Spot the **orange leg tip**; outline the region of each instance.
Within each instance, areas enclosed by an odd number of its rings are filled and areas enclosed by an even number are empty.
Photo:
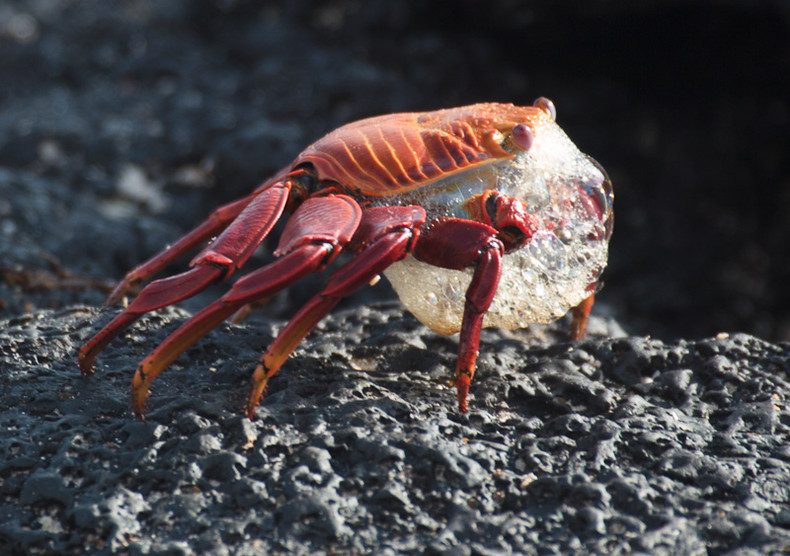
[[[258,364],[255,369],[249,398],[246,407],[246,414],[250,420],[254,420],[256,408],[259,404],[261,398],[265,392],[268,380],[266,368],[262,365]]]
[[[94,364],[95,360],[94,356],[89,355],[87,351],[84,346],[80,350],[78,357],[78,365],[80,369],[82,375],[90,375],[94,374]]]
[[[255,420],[256,416],[256,410],[259,404],[260,400],[262,394],[257,394],[256,392],[252,392],[245,408],[245,413],[249,420]]]
[[[138,286],[143,282],[143,278],[139,277],[133,270],[129,275],[125,276],[116,286],[114,289],[106,299],[104,303],[105,306],[111,306],[115,305],[120,301],[132,290]]]
[[[230,317],[229,322],[233,324],[241,324],[247,317],[251,313],[252,309],[251,304],[246,304],[239,309]]]
[[[577,306],[572,309],[572,318],[569,335],[571,341],[578,341],[583,339],[586,332],[586,328],[591,310],[594,303],[594,295],[590,295]]]
[[[467,412],[467,399],[471,380],[468,375],[462,374],[456,379],[457,396],[459,412],[463,414]]]
[[[139,389],[133,388],[132,397],[132,408],[134,416],[138,419],[144,422],[146,421],[145,416],[145,407],[149,392],[148,388],[144,386],[143,388]]]
[[[148,394],[147,388],[142,391],[133,391],[132,398],[132,409],[135,417],[144,422],[145,422],[145,407]]]
[[[141,369],[143,368],[138,368],[134,375],[132,382],[132,407],[134,415],[140,420],[145,421],[144,417],[146,400],[149,394],[149,383]]]
[[[107,298],[104,302],[104,306],[108,307],[116,305],[125,294],[130,287],[126,280],[124,280],[116,286],[116,287]]]

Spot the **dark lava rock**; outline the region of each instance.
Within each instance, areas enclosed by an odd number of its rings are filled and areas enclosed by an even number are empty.
[[[87,307],[33,313],[1,323],[0,355],[3,377],[0,404],[0,490],[0,543],[6,553],[99,551],[144,553],[335,552],[498,551],[525,553],[691,553],[780,552],[789,546],[790,454],[787,447],[790,346],[771,344],[743,334],[668,343],[644,338],[619,337],[616,323],[594,319],[591,339],[574,344],[555,340],[561,334],[550,328],[532,336],[486,331],[467,416],[456,413],[454,390],[446,384],[453,371],[455,342],[426,330],[392,303],[341,311],[321,324],[275,377],[252,423],[239,413],[251,370],[276,324],[256,316],[248,326],[222,325],[154,381],[146,424],[133,419],[127,405],[132,369],[185,313],[170,309],[145,318],[101,355],[96,375],[81,378],[75,364],[75,350],[107,317]]]

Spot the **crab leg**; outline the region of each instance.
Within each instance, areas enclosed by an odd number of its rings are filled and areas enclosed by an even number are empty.
[[[253,199],[269,188],[286,178],[287,173],[284,168],[276,175],[257,188],[254,192],[242,198],[227,204],[213,211],[207,219],[167,248],[128,272],[105,301],[105,306],[114,305],[124,296],[129,289],[147,280],[153,275],[176,260],[181,256],[214,237],[225,229],[244,209]]]
[[[464,414],[467,410],[467,398],[470,384],[475,372],[475,367],[483,318],[495,295],[501,274],[501,262],[505,247],[498,238],[496,229],[483,223],[451,218],[447,218],[439,221],[424,233],[414,252],[415,258],[436,266],[460,270],[474,266],[475,270],[471,282],[467,289],[459,341],[459,353],[456,366],[456,386],[459,411]]]
[[[362,211],[352,198],[342,195],[309,199],[298,208],[288,221],[275,254],[281,258],[239,279],[228,292],[196,314],[172,333],[141,362],[134,376],[132,400],[135,414],[141,418],[150,382],[189,347],[224,320],[246,304],[272,295],[312,272],[320,271],[333,260],[354,234],[359,224]]]
[[[361,251],[354,259],[334,272],[323,290],[302,307],[281,331],[262,356],[254,372],[251,390],[246,409],[247,415],[251,419],[269,380],[278,370],[300,342],[341,299],[372,280],[391,264],[405,257],[410,252],[419,236],[419,228],[425,220],[425,212],[420,206],[370,208],[364,213],[362,222],[353,242],[353,248]]]
[[[224,232],[192,261],[190,270],[178,275],[155,281],[147,285],[128,307],[80,348],[79,365],[83,374],[90,374],[96,356],[109,342],[143,314],[175,303],[192,296],[205,288],[214,281],[225,278],[246,261],[258,245],[270,231],[282,213],[292,184],[289,180],[284,180],[266,189],[250,200],[240,213]],[[182,253],[186,248],[182,244],[178,249]],[[167,257],[167,250],[162,256]],[[239,207],[232,205],[233,210]]]
[[[128,272],[125,276],[117,285],[105,302],[106,306],[114,305],[126,294],[128,290],[146,280],[154,274],[174,261],[185,253],[204,243],[228,226],[251,201],[251,197],[246,197],[223,206],[216,210],[203,222],[166,249]]]
[[[572,319],[570,327],[570,340],[575,341],[581,340],[585,334],[587,324],[592,307],[594,303],[595,294],[591,294],[577,306],[572,309]]]

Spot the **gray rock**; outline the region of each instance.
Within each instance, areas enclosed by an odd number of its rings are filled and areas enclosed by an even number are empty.
[[[609,545],[632,551],[698,552],[701,546],[771,551],[790,541],[785,529],[790,465],[782,450],[788,431],[786,368],[790,368],[790,349],[741,334],[693,342],[594,337],[576,344],[530,345],[490,331],[480,350],[497,354],[498,365],[482,364],[472,386],[469,415],[456,413],[453,390],[445,385],[456,354],[393,304],[338,311],[308,338],[275,378],[252,423],[239,414],[251,367],[261,351],[260,315],[244,326],[221,325],[154,382],[147,424],[138,423],[126,409],[131,372],[137,362],[185,313],[170,309],[144,319],[100,356],[96,376],[80,377],[74,351],[102,319],[96,310],[83,308],[34,313],[2,323],[0,359],[4,374],[0,427],[13,433],[0,438],[4,482],[0,538],[11,549],[69,550],[83,544],[144,552],[172,551],[185,538],[191,550],[234,551],[250,548],[304,552],[332,546],[339,550],[415,549],[493,551],[602,551]],[[375,349],[378,363],[364,372],[352,368]],[[580,369],[587,363],[599,371],[592,382]],[[375,345],[382,334],[409,341]],[[230,358],[233,371],[212,373]],[[685,384],[686,397],[677,396],[677,380]],[[708,392],[727,392],[725,404]],[[621,380],[624,364],[630,367],[628,383]],[[58,330],[59,341],[43,341]]]

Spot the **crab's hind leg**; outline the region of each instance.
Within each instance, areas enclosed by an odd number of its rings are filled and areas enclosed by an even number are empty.
[[[577,341],[583,339],[585,334],[588,321],[591,310],[594,303],[595,294],[591,294],[578,305],[572,309],[572,318],[569,335],[571,341]]]
[[[213,282],[226,277],[243,264],[270,231],[282,213],[288,198],[291,185],[290,180],[283,180],[260,192],[246,204],[230,225],[225,228],[224,232],[192,261],[190,270],[175,276],[155,281],[147,285],[126,309],[81,347],[78,358],[81,371],[85,374],[91,373],[96,356],[109,342],[143,314],[175,303],[196,294]],[[176,249],[181,253],[187,249],[184,243]],[[191,247],[198,243],[189,241]]]
[[[245,197],[223,206],[211,213],[207,219],[167,248],[128,272],[116,286],[104,303],[108,306],[116,304],[129,290],[147,280],[156,273],[199,245],[203,244],[215,236],[229,225],[251,201],[251,197]]]
[[[339,195],[308,199],[291,216],[284,230],[275,254],[280,258],[266,266],[253,272],[238,280],[228,292],[196,314],[172,333],[141,362],[134,376],[132,391],[133,408],[136,415],[141,418],[150,383],[158,375],[184,351],[221,322],[248,303],[273,295],[309,273],[320,271],[335,257],[352,237],[359,224],[362,211],[354,200],[347,196]]]
[[[356,257],[333,273],[323,290],[298,311],[270,345],[260,360],[254,372],[246,412],[250,419],[254,418],[255,410],[270,378],[275,374],[300,342],[331,309],[344,297],[371,281],[391,264],[403,258],[410,252],[419,236],[419,230],[425,219],[425,212],[421,207],[407,206],[403,207],[380,207],[366,210],[353,242],[354,249],[360,251]]]
[[[211,213],[208,218],[192,230],[162,251],[128,272],[105,301],[105,305],[109,306],[115,304],[132,288],[146,281],[158,272],[182,256],[220,234],[245,208],[250,202],[264,192],[285,179],[288,173],[287,169],[283,169],[247,196],[222,206]]]
[[[496,236],[497,230],[485,224],[473,221],[451,218],[446,218],[438,222],[424,234],[415,251],[415,258],[440,267],[455,269],[474,268],[474,274],[466,292],[459,342],[459,352],[456,367],[456,382],[458,407],[461,413],[467,412],[467,398],[471,381],[474,375],[479,346],[479,339],[483,319],[495,295],[501,274],[501,268],[504,246]]]

